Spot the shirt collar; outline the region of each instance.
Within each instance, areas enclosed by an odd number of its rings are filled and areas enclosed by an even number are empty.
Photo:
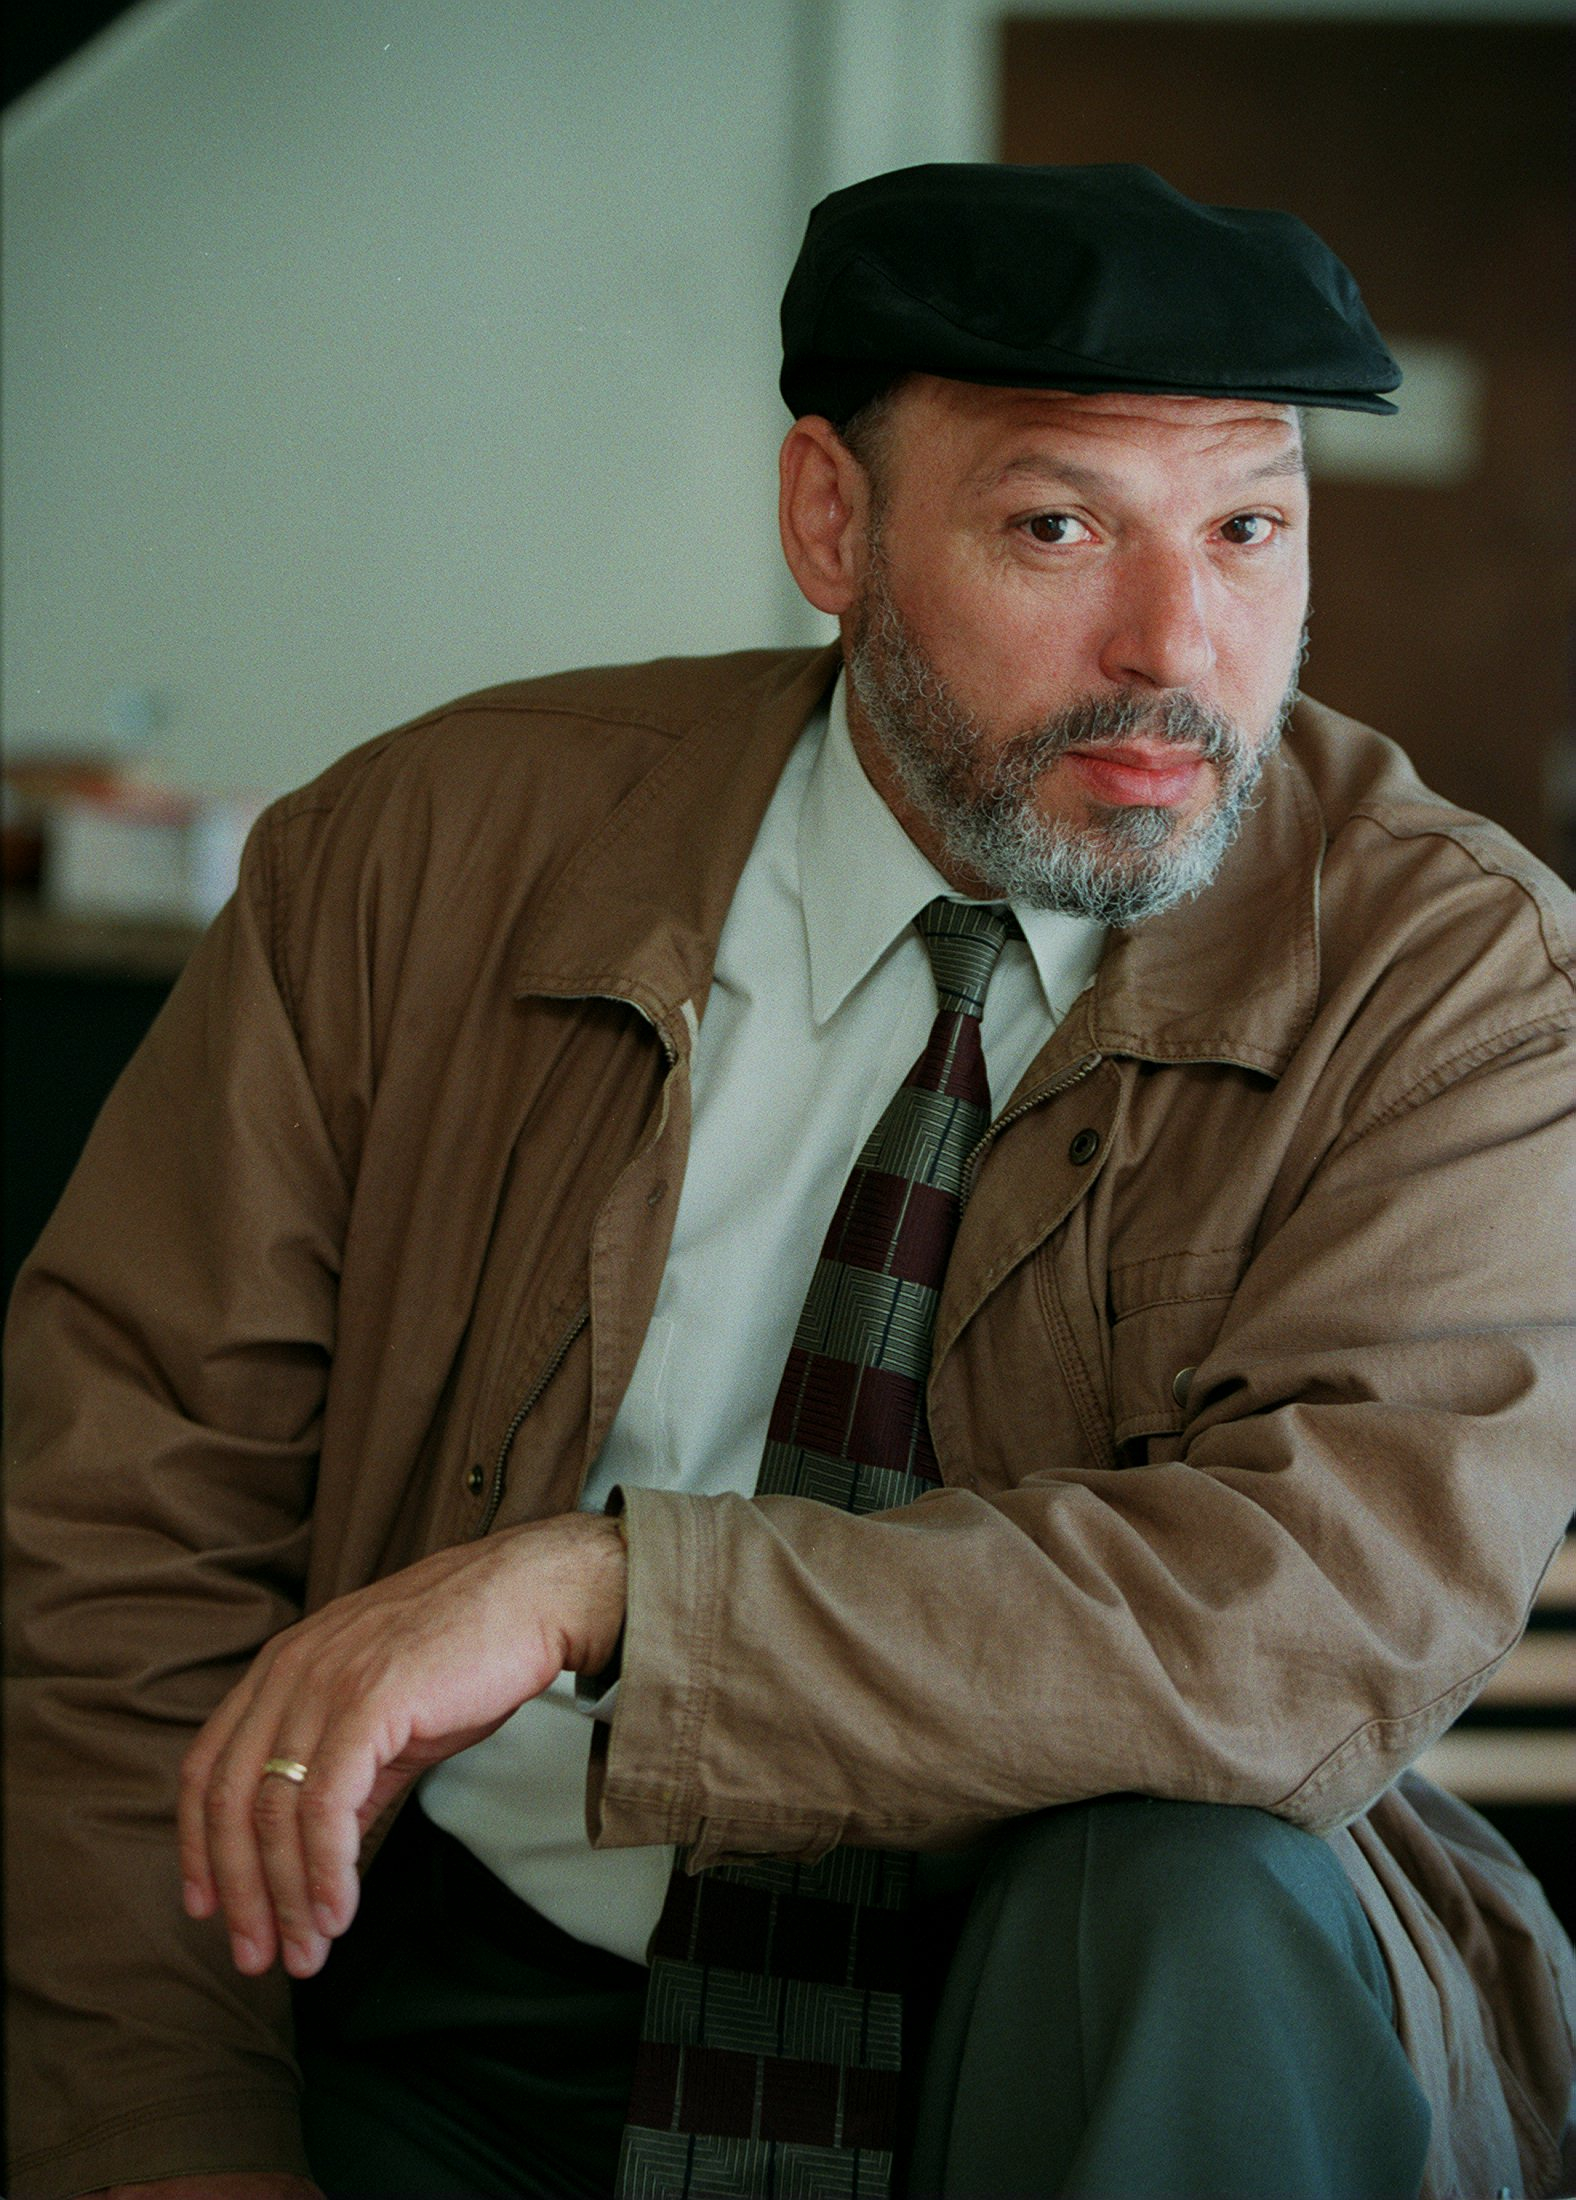
[[[827,728],[807,786],[798,832],[799,877],[810,964],[812,1014],[818,1026],[825,1023],[904,933],[916,915],[940,894],[963,900],[915,845],[866,775],[854,749],[846,715],[846,675],[840,673],[829,702]],[[1105,928],[1090,921],[1013,903],[1051,1019],[1058,1023],[1093,975],[1105,940]]]

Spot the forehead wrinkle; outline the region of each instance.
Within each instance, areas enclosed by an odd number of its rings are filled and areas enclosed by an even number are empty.
[[[983,469],[971,479],[970,488],[986,492],[1011,480],[1026,479],[1049,485],[1061,485],[1090,495],[1117,493],[1125,486],[1115,475],[1072,459],[1055,457],[1044,453],[1025,453],[1010,459],[999,467]],[[1306,462],[1299,442],[1244,470],[1237,476],[1244,484],[1273,479],[1302,479],[1306,473]]]
[[[975,486],[988,489],[1010,479],[1025,478],[1049,484],[1059,484],[1090,493],[1108,491],[1115,486],[1114,477],[1097,468],[1089,467],[1071,459],[1061,459],[1038,453],[1027,453],[1009,460],[998,468],[984,469],[975,479]]]

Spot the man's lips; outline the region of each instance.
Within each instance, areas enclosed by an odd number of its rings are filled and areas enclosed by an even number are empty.
[[[1198,750],[1173,744],[1129,743],[1069,749],[1065,757],[1088,790],[1097,800],[1114,805],[1176,806],[1187,801],[1198,789],[1200,777],[1208,768]]]

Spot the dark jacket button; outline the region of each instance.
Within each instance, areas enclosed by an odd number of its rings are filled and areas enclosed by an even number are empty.
[[[1196,1368],[1189,1366],[1182,1368],[1174,1375],[1171,1386],[1174,1401],[1179,1407],[1186,1408]]]
[[[1097,1131],[1087,1127],[1078,1131],[1071,1140],[1068,1151],[1068,1158],[1075,1166],[1089,1162],[1099,1150],[1100,1138]]]
[[[481,1495],[486,1480],[484,1469],[479,1465],[472,1465],[466,1476],[466,1486],[471,1495]]]

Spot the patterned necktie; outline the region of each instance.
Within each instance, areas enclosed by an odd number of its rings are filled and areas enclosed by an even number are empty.
[[[884,2200],[890,2189],[897,2122],[909,1853],[840,1847],[813,1865],[767,1857],[690,1874],[676,1867],[652,1945],[651,1974],[617,2186],[621,2200],[772,2196],[772,2200]],[[915,919],[931,958],[940,1005],[927,1045],[863,1147],[830,1224],[774,1404],[757,1493],[808,1496],[859,1514],[903,1505],[940,1481],[923,1405],[936,1310],[961,1208],[965,1164],[991,1119],[979,1020],[988,981],[1014,921],[1005,910],[940,898]]]

